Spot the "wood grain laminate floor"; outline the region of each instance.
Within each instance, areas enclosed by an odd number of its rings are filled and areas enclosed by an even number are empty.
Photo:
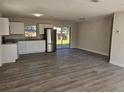
[[[108,62],[108,57],[84,51],[77,49],[62,49],[64,50],[59,50],[55,53],[43,53],[35,54],[21,55],[19,59],[16,63],[6,64],[2,65],[4,66],[0,68],[0,91],[35,91],[33,92],[42,91],[52,91],[50,92],[60,91],[64,92],[65,91],[78,91],[76,92],[85,91],[94,91],[92,92],[99,91],[124,91],[124,69],[113,65]]]

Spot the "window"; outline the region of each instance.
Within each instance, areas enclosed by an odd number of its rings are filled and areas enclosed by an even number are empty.
[[[25,26],[25,37],[32,37],[30,38],[35,37],[37,36],[37,29],[36,25],[27,25],[29,26]]]

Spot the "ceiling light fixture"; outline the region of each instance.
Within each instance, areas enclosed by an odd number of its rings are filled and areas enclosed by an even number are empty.
[[[96,3],[101,2],[98,0],[91,0],[91,2]]]
[[[36,13],[31,14],[36,17],[40,17],[44,15],[45,14]]]
[[[87,19],[85,18],[79,18],[79,21],[85,21]]]

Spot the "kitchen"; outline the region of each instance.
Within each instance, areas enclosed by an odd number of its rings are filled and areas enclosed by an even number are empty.
[[[0,33],[1,37],[1,52],[2,50],[1,59],[1,63],[2,63],[1,65],[5,63],[9,63],[16,62],[16,61],[19,57],[19,55],[24,54],[34,53],[38,53],[45,52],[46,50],[46,39],[44,31],[45,28],[49,28],[49,29],[53,28],[53,25],[51,24],[44,24],[28,25],[24,24],[24,22],[9,22],[9,19],[7,18],[0,18],[0,24],[1,28],[3,28],[2,32]]]

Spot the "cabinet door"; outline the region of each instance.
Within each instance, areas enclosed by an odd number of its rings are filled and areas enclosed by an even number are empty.
[[[26,43],[27,51],[26,49],[27,53],[33,53],[34,49],[33,42],[31,41],[26,41]]]
[[[0,18],[0,35],[9,35],[9,22],[8,18]]]
[[[15,62],[18,57],[17,52],[17,45],[15,44],[4,44],[6,45],[2,45],[2,63],[8,63]]]
[[[39,49],[41,49],[41,52],[45,52],[46,47],[45,46],[45,40],[41,42],[39,46]]]
[[[10,33],[13,34],[24,34],[24,23],[16,22],[10,22]]]
[[[32,43],[33,49],[34,54],[36,52],[40,52],[39,47],[38,49],[39,45],[39,42],[37,41],[33,41]]]
[[[53,28],[53,25],[51,24],[39,24],[39,34],[44,34],[44,29],[47,28]]]
[[[28,50],[27,49],[25,42],[21,41],[23,42],[20,41],[18,44],[18,53],[21,54],[26,54],[24,53]]]

